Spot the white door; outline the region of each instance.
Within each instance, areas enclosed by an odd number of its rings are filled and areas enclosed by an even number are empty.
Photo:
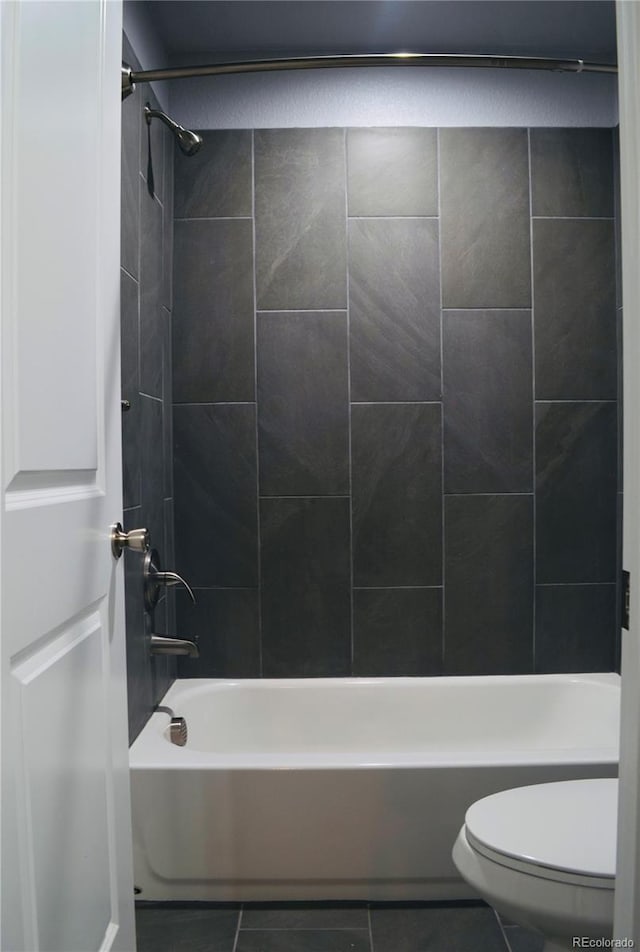
[[[640,94],[640,4],[626,0],[617,4],[620,112],[621,202],[624,330],[624,566],[631,574],[630,631],[622,633],[622,716],[617,874],[615,913],[615,936],[619,939],[634,939],[636,947],[640,945],[640,268]]]
[[[110,554],[109,527],[121,513],[119,370],[119,225],[121,3],[117,0],[5,2],[0,3],[1,114],[0,243],[0,457],[0,635],[2,675],[2,949],[7,951],[92,952],[99,949],[133,952],[134,941],[126,718],[125,658],[122,568]]]

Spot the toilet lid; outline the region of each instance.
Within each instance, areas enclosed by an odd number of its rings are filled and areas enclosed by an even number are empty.
[[[618,785],[616,779],[585,779],[528,786],[502,791],[474,803],[466,813],[465,823],[469,841],[485,847],[494,853],[543,868],[583,876],[610,878],[615,877]]]

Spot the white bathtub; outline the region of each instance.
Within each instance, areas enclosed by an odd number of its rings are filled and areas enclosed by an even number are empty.
[[[567,778],[613,776],[617,774],[620,678],[615,674],[431,678],[250,680],[186,680],[175,682],[162,702],[187,719],[190,739],[183,749],[168,742],[168,714],[155,713],[131,749],[135,876],[141,899],[160,900],[457,899],[472,895],[451,864],[451,849],[467,808],[476,799],[508,787]]]

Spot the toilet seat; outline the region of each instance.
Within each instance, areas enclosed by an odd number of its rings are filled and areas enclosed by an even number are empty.
[[[617,780],[608,778],[556,782],[506,790],[477,801],[468,810],[465,819],[465,834],[470,846],[491,861],[531,876],[579,886],[612,890],[614,886],[616,854],[617,799]]]

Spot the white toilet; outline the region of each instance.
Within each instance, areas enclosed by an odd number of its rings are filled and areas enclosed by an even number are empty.
[[[544,952],[563,952],[574,947],[573,937],[610,938],[612,933],[617,821],[617,779],[583,779],[537,785],[507,790],[482,799],[470,807],[453,849],[453,860],[463,878],[491,905],[517,924],[538,930],[545,938]]]

